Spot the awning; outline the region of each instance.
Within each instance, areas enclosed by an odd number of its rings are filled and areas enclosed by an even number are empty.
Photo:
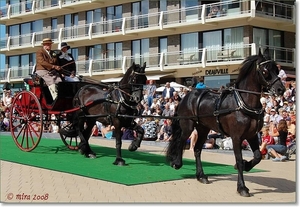
[[[110,78],[101,80],[101,82],[118,82],[124,77],[119,77],[115,78]]]
[[[172,73],[168,73],[170,74],[165,74],[151,75],[147,75],[147,80],[160,80],[161,76],[162,77],[168,76],[174,74]]]
[[[146,73],[147,79],[148,80],[160,80],[160,78],[166,76],[174,74],[172,73],[169,73],[167,74],[150,75],[147,75]],[[108,82],[106,83],[114,82],[118,82],[124,77],[117,77],[115,78],[110,78],[101,80],[101,82]]]

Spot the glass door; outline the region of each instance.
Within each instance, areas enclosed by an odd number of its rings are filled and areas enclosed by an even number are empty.
[[[204,32],[203,35],[203,48],[206,48],[207,50],[207,61],[217,61],[217,57],[219,52],[222,52],[222,32],[220,31],[212,31],[210,32]]]

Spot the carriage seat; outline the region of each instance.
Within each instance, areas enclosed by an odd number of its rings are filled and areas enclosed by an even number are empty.
[[[24,78],[23,80],[30,86],[30,90],[34,93],[39,97],[41,91],[46,100],[47,104],[51,104],[53,101],[51,94],[48,87],[45,82],[43,78],[37,74],[35,72],[34,74],[30,74],[31,78]],[[36,87],[39,88],[41,89],[39,90],[37,90]],[[34,90],[31,88],[35,88]]]

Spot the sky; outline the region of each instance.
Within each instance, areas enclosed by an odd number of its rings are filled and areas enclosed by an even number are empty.
[[[0,54],[0,70],[4,68],[5,68],[5,56],[2,54]],[[0,23],[0,38],[1,40],[4,36],[5,38],[5,25],[1,25]],[[6,1],[4,1],[0,0],[0,7],[4,6],[6,3]]]

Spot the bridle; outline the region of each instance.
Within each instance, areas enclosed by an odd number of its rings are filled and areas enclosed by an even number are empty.
[[[257,65],[256,70],[259,77],[259,80],[263,87],[264,87],[268,90],[270,90],[273,85],[276,81],[280,81],[280,78],[277,76],[274,80],[270,81],[267,81],[266,78],[268,78],[270,75],[268,69],[264,66],[268,63],[273,61],[271,60],[267,60],[262,62],[258,64]]]
[[[122,85],[127,86],[131,86],[129,87],[120,88],[123,86],[121,85],[116,88],[119,92],[120,96],[120,102],[124,104],[128,107],[132,108],[136,108],[136,105],[141,101],[141,97],[136,97],[141,95],[138,94],[142,94],[144,84],[142,84],[136,83],[137,77],[143,75],[145,75],[145,73],[135,72],[137,71],[132,71],[132,72],[128,81],[128,83]],[[129,97],[129,101],[130,103],[127,102],[123,95],[124,94]],[[125,91],[125,89],[130,89],[128,90],[132,93],[131,94]],[[132,104],[133,102],[133,106]]]

